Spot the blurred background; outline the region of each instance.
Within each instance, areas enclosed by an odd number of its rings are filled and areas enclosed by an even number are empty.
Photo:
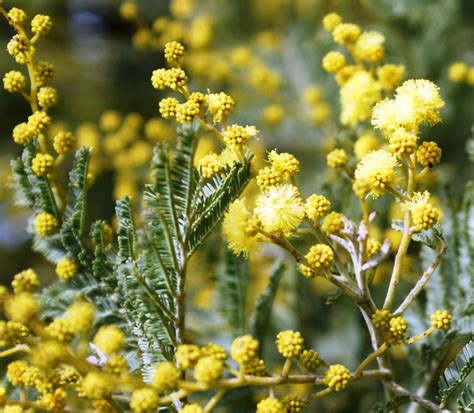
[[[386,37],[386,62],[406,65],[406,78],[427,78],[439,85],[446,104],[442,111],[443,123],[422,132],[423,138],[437,141],[444,152],[442,164],[432,175],[433,192],[439,194],[448,191],[453,200],[459,199],[465,184],[474,172],[466,146],[470,147],[473,157],[474,75],[467,81],[453,81],[449,74],[451,63],[463,62],[471,69],[474,65],[474,2],[470,0],[138,0],[123,3],[117,0],[4,0],[6,8],[15,6],[24,8],[30,17],[37,13],[52,15],[55,27],[52,33],[39,43],[36,54],[39,60],[48,60],[56,66],[54,85],[59,91],[60,103],[50,112],[57,127],[64,125],[75,134],[78,145],[93,146],[95,158],[91,166],[94,176],[90,199],[90,219],[105,218],[113,223],[114,200],[125,194],[131,195],[138,206],[140,186],[147,180],[147,165],[154,143],[161,140],[173,142],[175,124],[160,119],[158,101],[167,95],[152,89],[150,82],[151,71],[166,64],[162,56],[163,45],[170,40],[181,40],[187,49],[184,65],[190,79],[190,91],[228,92],[237,103],[232,122],[255,125],[261,132],[253,148],[260,163],[266,151],[275,148],[295,154],[302,164],[298,180],[305,194],[330,191],[338,197],[330,197],[336,210],[350,211],[350,185],[336,180],[332,171],[326,172],[325,154],[337,145],[348,146],[369,129],[368,125],[349,130],[340,125],[338,87],[332,76],[322,70],[321,58],[335,47],[331,35],[322,29],[321,18],[329,12],[338,12],[345,21],[359,24],[363,29],[381,31]],[[11,130],[28,116],[29,108],[19,95],[11,95],[2,89],[0,93],[0,136],[2,148],[0,155],[0,242],[1,282],[7,284],[14,274],[28,267],[36,268],[46,284],[55,278],[53,272],[40,256],[30,251],[30,240],[25,228],[26,212],[16,209],[8,183],[11,158],[20,155],[21,148],[13,143]],[[314,297],[328,295],[327,286],[316,285],[314,291],[302,292],[303,286],[291,277],[288,282],[294,295],[281,297],[274,324],[305,330],[316,324],[323,333],[312,338],[330,359],[336,355],[339,362],[353,366],[363,342],[355,312],[346,310],[350,306],[327,307],[323,299],[315,302]],[[205,309],[212,301],[215,273],[206,264],[216,263],[219,238],[209,240],[209,249],[196,262],[194,271],[210,281],[202,287],[197,280],[191,298],[202,313],[193,314],[197,326],[210,315]],[[265,257],[253,263],[254,282],[248,302],[261,290],[275,255],[271,250]],[[0,73],[19,68],[13,59],[4,51],[0,56]],[[350,390],[338,400],[339,411],[352,411]],[[0,42],[5,47],[13,31],[4,21],[0,26]],[[213,140],[203,137],[199,151],[204,154],[214,147]],[[376,207],[389,218],[396,216],[397,211],[389,211],[382,199]],[[417,269],[416,265],[405,272],[407,280]]]

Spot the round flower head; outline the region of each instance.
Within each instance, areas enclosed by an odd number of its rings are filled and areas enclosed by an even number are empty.
[[[152,72],[151,81],[153,87],[158,90],[164,90],[167,85],[167,70],[162,68],[158,69],[157,69]]]
[[[436,142],[432,141],[424,142],[419,146],[416,152],[417,161],[423,166],[428,167],[432,167],[440,163],[442,155],[442,151],[439,147]]]
[[[231,149],[238,151],[253,137],[257,135],[258,131],[254,126],[242,126],[234,124],[228,127],[223,131],[224,139],[224,143]]]
[[[45,84],[45,83],[53,78],[55,74],[55,70],[53,65],[50,62],[46,61],[41,61],[36,64],[35,71],[35,80],[39,86],[41,86]]]
[[[338,391],[344,389],[347,385],[351,377],[350,372],[346,367],[340,364],[335,365],[330,365],[328,369],[325,374],[325,382],[328,387],[333,390]]]
[[[327,158],[326,156],[328,166],[332,168],[342,167],[346,165],[347,165],[349,159],[347,154],[344,149],[335,149],[328,153]]]
[[[342,53],[335,51],[330,51],[325,55],[323,59],[322,64],[323,69],[329,73],[336,73],[345,66],[346,62],[345,57]]]
[[[283,357],[287,358],[296,357],[300,355],[304,348],[304,339],[300,332],[289,330],[279,332],[276,339],[276,344],[278,351]]]
[[[304,217],[304,205],[301,199],[297,187],[288,184],[275,187],[270,187],[266,193],[262,194],[257,198],[256,205],[254,212],[265,230],[272,233],[277,232],[282,232],[285,236],[289,236],[294,229],[300,224]]]
[[[68,280],[72,278],[77,274],[78,270],[78,265],[72,260],[68,258],[64,258],[58,262],[56,266],[56,270],[55,270],[58,277],[62,280]]]
[[[187,81],[187,76],[185,72],[180,68],[172,68],[168,70],[167,69],[165,76],[165,80],[166,86],[172,89],[173,90],[179,90],[185,86]]]
[[[180,372],[174,364],[168,361],[160,363],[156,365],[155,369],[152,375],[152,379],[153,385],[158,391],[166,391],[175,389],[177,387],[180,376]]]
[[[329,200],[325,196],[321,195],[313,194],[307,198],[305,205],[305,213],[308,218],[314,220],[322,217],[328,214],[331,208],[331,204]]]
[[[195,117],[199,115],[200,111],[200,107],[199,103],[194,100],[189,100],[182,104],[178,104],[175,108],[175,114],[176,120],[180,123],[190,123]],[[171,115],[171,112],[168,114]],[[161,107],[160,110],[161,112]]]
[[[305,256],[306,259],[310,267],[317,270],[330,268],[334,258],[334,253],[332,249],[328,245],[322,244],[318,244],[312,246],[309,251]]]
[[[243,374],[248,375],[259,376],[264,376],[266,369],[265,361],[259,358],[254,358],[246,362],[243,366],[242,364],[243,370]]]
[[[373,238],[369,238],[367,242],[367,255],[370,257],[377,253],[380,249],[382,245],[381,244],[379,241]]]
[[[28,55],[34,51],[34,49],[31,45],[26,37],[18,34],[13,36],[10,40],[7,45],[7,52],[13,57],[14,57],[16,62],[20,64],[26,64],[28,60]]]
[[[212,356],[217,359],[223,361],[227,359],[227,355],[225,349],[218,345],[213,343],[208,343],[208,344],[204,346],[201,348],[201,352],[202,356]]]
[[[279,172],[283,177],[286,180],[290,178],[296,174],[299,170],[299,162],[293,154],[287,153],[278,153],[273,149],[268,155],[268,159],[271,163],[273,169]]]
[[[372,321],[375,327],[383,330],[387,330],[390,326],[390,321],[392,318],[392,314],[387,310],[381,309],[377,309],[372,316]]]
[[[25,11],[22,9],[16,7],[12,7],[8,12],[8,17],[13,23],[17,24],[21,24],[27,19],[27,15]]]
[[[37,275],[35,271],[31,269],[27,269],[15,275],[11,285],[15,294],[22,292],[34,292],[38,289],[39,285],[39,280]]]
[[[175,357],[176,361],[180,368],[184,370],[190,368],[194,367],[196,363],[201,356],[201,352],[199,348],[195,345],[191,344],[181,344],[176,348]]]
[[[468,71],[468,66],[463,62],[455,62],[449,66],[448,73],[449,79],[454,82],[460,83],[464,81],[466,78]]]
[[[302,366],[309,372],[313,371],[321,365],[321,361],[319,353],[311,349],[309,350],[304,350],[299,356],[299,361]]]
[[[54,165],[54,158],[48,154],[39,153],[32,159],[32,170],[35,175],[42,177],[48,175],[52,169]]]
[[[359,122],[367,120],[371,117],[373,105],[380,100],[381,96],[380,92],[381,88],[379,83],[373,78],[371,74],[365,71],[356,71],[350,78],[340,89],[340,95],[341,111],[340,120],[343,125],[355,126]]]
[[[122,18],[127,21],[131,21],[135,20],[138,16],[138,8],[136,3],[132,1],[125,1],[120,4],[120,6],[119,11]]]
[[[212,152],[206,155],[199,160],[199,169],[203,178],[212,178],[216,174],[224,169],[226,165],[224,163],[219,155]]]
[[[337,26],[342,23],[342,19],[341,16],[335,13],[329,13],[323,17],[323,24],[324,30],[329,31],[327,32],[332,32],[336,27]]]
[[[178,42],[177,41],[173,41],[165,44],[164,53],[165,59],[169,62],[177,62],[184,54],[184,46]]]
[[[27,324],[37,315],[39,307],[37,302],[33,294],[27,292],[23,292],[14,295],[8,298],[5,304],[5,316],[12,321],[18,322],[23,324]]]
[[[402,65],[386,64],[377,68],[377,78],[383,89],[387,92],[391,92],[394,88],[400,84],[404,76],[405,71],[405,67]]]
[[[289,395],[283,398],[282,402],[285,408],[285,413],[298,413],[302,412],[304,408],[307,403],[304,399],[297,396],[293,396]]]
[[[430,197],[430,193],[426,191],[422,193],[419,192],[415,193],[409,201],[405,202],[404,207],[410,211],[413,225],[413,230],[417,232],[423,231],[431,228],[439,222],[440,214],[437,208],[429,201]]]
[[[448,329],[450,325],[452,320],[452,316],[445,310],[436,310],[434,314],[431,315],[431,320],[432,326],[436,329],[444,329],[444,330]]]
[[[38,102],[41,107],[46,109],[57,104],[58,98],[57,90],[56,89],[52,87],[47,86],[40,88],[37,95],[38,101]]]
[[[337,235],[341,233],[345,226],[343,218],[343,214],[336,212],[331,212],[325,217],[321,227],[323,231],[328,235],[333,234]]]
[[[248,209],[246,205],[245,199],[238,199],[231,204],[228,211],[225,215],[222,227],[224,235],[227,240],[229,246],[236,255],[242,254],[247,255],[255,249],[259,241],[258,231],[257,233],[258,224]]]
[[[204,356],[199,359],[194,368],[194,376],[197,381],[206,385],[209,385],[219,380],[222,375],[224,365],[223,361],[216,358],[212,356]]]
[[[230,353],[233,360],[242,365],[247,363],[258,356],[259,348],[259,342],[250,335],[246,335],[235,338],[231,346]]]
[[[164,119],[173,119],[176,115],[176,108],[178,107],[179,103],[177,99],[173,98],[169,97],[171,98],[166,98],[162,99],[159,103],[159,109],[160,113]]]
[[[232,113],[235,104],[233,99],[229,96],[223,92],[210,94],[206,96],[206,100],[208,107],[209,111],[213,116],[213,122],[216,123],[220,122],[224,117],[226,117]]]
[[[352,45],[357,41],[361,34],[361,28],[357,25],[349,23],[341,23],[335,27],[332,33],[335,42],[342,45]]]
[[[83,333],[88,331],[91,327],[94,320],[95,314],[95,309],[93,305],[87,302],[83,301],[77,301],[68,307],[65,314],[65,318],[67,318],[74,331]]]
[[[393,185],[395,182],[397,177],[395,168],[399,165],[397,159],[389,152],[382,150],[378,150],[369,153],[363,157],[357,166],[355,172],[355,179],[368,186],[373,197],[377,197],[382,195],[388,185]]]
[[[45,331],[53,338],[61,342],[70,342],[74,337],[75,332],[72,327],[67,318],[59,318],[54,320],[46,327]]]
[[[28,128],[30,129],[31,133],[35,135],[39,134],[43,132],[48,128],[51,123],[51,119],[46,113],[42,111],[38,111],[28,117]]]
[[[21,72],[17,71],[11,71],[6,73],[3,79],[4,89],[11,93],[20,91],[24,88],[26,84],[26,80],[24,76]]]
[[[53,234],[58,230],[59,224],[55,216],[51,214],[46,212],[42,212],[36,216],[34,222],[34,226],[36,231],[38,235],[43,236],[49,236]]]
[[[267,167],[260,169],[257,175],[256,180],[258,186],[262,192],[267,191],[270,187],[280,185],[283,181],[283,177],[282,173],[278,170],[272,167]]]
[[[34,135],[30,129],[27,123],[23,122],[14,127],[12,134],[14,142],[21,145],[25,145],[31,141],[33,139]]]
[[[286,411],[285,406],[278,400],[272,397],[270,397],[262,400],[257,404],[257,408],[256,413],[285,413]]]
[[[125,341],[125,336],[123,332],[118,328],[112,325],[109,325],[100,327],[93,340],[94,344],[105,354],[108,355],[112,354],[121,350]]]
[[[418,137],[414,134],[407,131],[403,128],[397,128],[389,138],[389,149],[396,157],[400,159],[407,155],[413,154],[416,149]]]
[[[362,33],[362,34],[357,41],[354,47],[354,54],[358,59],[365,60],[369,62],[374,63],[378,62],[383,59],[384,55],[384,46],[385,38],[380,32],[371,31]]]
[[[391,334],[392,338],[398,341],[404,338],[408,327],[406,320],[401,317],[392,317],[389,322],[389,330]]]
[[[155,412],[159,404],[159,399],[156,391],[151,388],[146,387],[135,390],[132,394],[130,402],[130,406],[133,412],[134,413],[151,413]]]
[[[55,150],[58,154],[63,155],[68,153],[72,151],[74,144],[74,139],[72,133],[65,131],[61,131],[54,136],[53,141],[53,145]]]
[[[31,22],[31,29],[33,33],[40,35],[44,35],[48,34],[51,30],[52,26],[52,22],[50,17],[46,15],[35,15]]]

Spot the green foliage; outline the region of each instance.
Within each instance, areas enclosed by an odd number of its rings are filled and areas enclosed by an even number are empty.
[[[438,384],[441,406],[443,407],[451,396],[456,392],[460,390],[471,373],[474,367],[474,342],[472,339],[464,346],[456,358],[448,367],[443,374]],[[465,386],[472,387],[472,381]],[[465,397],[467,397],[469,393],[465,393]]]
[[[377,403],[371,408],[370,413],[389,413],[393,411],[398,407],[409,402],[410,400],[409,395],[398,395],[391,399],[385,401],[381,401]]]

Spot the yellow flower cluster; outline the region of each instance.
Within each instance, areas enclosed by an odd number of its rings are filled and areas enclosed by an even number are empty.
[[[34,226],[36,230],[37,234],[43,237],[49,236],[55,233],[58,229],[59,225],[58,221],[55,216],[47,212],[42,212],[36,216],[34,222]]]
[[[317,271],[324,270],[328,269],[331,265],[334,259],[334,253],[332,249],[328,245],[322,244],[318,244],[312,246],[308,252],[305,257],[307,261],[309,266]]]
[[[339,391],[345,388],[351,378],[350,372],[347,368],[340,364],[330,365],[328,369],[325,374],[325,382],[328,387],[333,390]]]
[[[410,211],[413,227],[413,231],[418,232],[429,229],[439,222],[440,217],[440,213],[436,207],[429,201],[430,197],[430,193],[426,191],[422,193],[418,192],[414,193],[410,200],[404,203],[404,207]]]
[[[306,199],[305,206],[305,214],[309,219],[314,220],[321,218],[325,216],[330,212],[331,204],[329,200],[323,195],[313,194]]]
[[[448,69],[448,74],[449,78],[452,82],[459,83],[465,83],[470,86],[474,86],[474,67],[472,66],[470,67],[465,63],[461,61],[458,61],[451,64]]]
[[[441,329],[445,330],[449,328],[450,325],[452,320],[452,316],[445,310],[436,310],[434,314],[431,315],[431,320],[432,326],[436,329]]]
[[[69,258],[63,258],[57,263],[56,268],[55,270],[58,277],[62,280],[68,280],[72,278],[77,274],[78,270],[78,265],[74,261]]]
[[[278,351],[283,357],[288,358],[297,357],[301,354],[304,349],[304,339],[299,331],[287,330],[278,333],[276,340],[276,344]]]
[[[54,158],[48,154],[38,153],[32,161],[32,170],[35,175],[42,177],[48,175],[51,171],[54,165]]]

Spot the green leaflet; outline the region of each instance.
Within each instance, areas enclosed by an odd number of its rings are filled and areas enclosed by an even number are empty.
[[[251,329],[252,335],[258,339],[263,346],[263,340],[270,321],[270,317],[272,310],[274,301],[281,278],[286,268],[282,262],[277,262],[272,269],[270,275],[268,284],[264,292],[258,297],[251,324]]]
[[[35,197],[30,183],[28,177],[25,166],[21,157],[11,161],[13,176],[15,183],[15,198],[17,206],[26,207],[33,209],[35,205]]]
[[[386,401],[382,401],[378,402],[371,408],[370,413],[391,413],[395,408],[407,403],[411,400],[408,395],[399,395],[391,399]]]
[[[449,398],[457,391],[461,389],[465,381],[471,373],[474,367],[474,342],[472,339],[464,346],[455,359],[446,369],[443,374],[438,383],[441,407],[444,407]],[[467,386],[472,386],[472,382],[467,384]]]

